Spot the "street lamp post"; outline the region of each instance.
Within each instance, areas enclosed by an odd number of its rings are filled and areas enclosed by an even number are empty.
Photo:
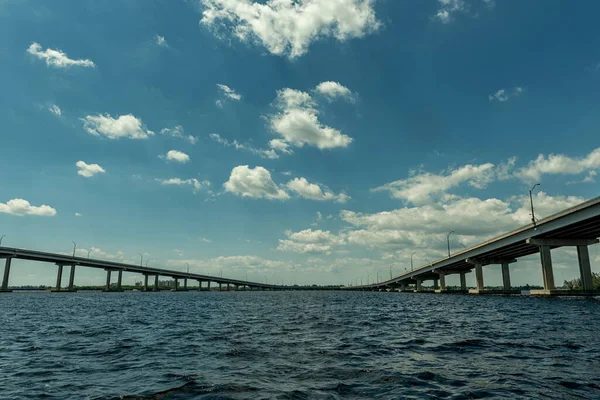
[[[370,281],[370,274],[368,274],[367,281],[367,285],[369,285]]]
[[[143,264],[143,256],[140,252],[139,254],[141,258],[140,262],[140,266],[144,265]]]
[[[534,212],[534,208],[533,204],[532,193],[536,186],[540,186],[539,182],[538,184],[537,182],[529,191],[530,200],[532,221],[534,227],[536,226],[536,222]]]
[[[416,255],[416,252],[413,252],[411,255],[411,260],[410,258],[411,262],[411,271],[413,271],[413,257],[415,253]]]
[[[189,263],[186,262],[187,268],[187,274],[189,274]]]
[[[221,268],[220,269],[220,275],[221,279],[223,275],[223,272]]]
[[[392,266],[395,264],[393,263],[389,266],[390,276],[390,281],[392,278]]]
[[[0,236],[0,246],[2,242],[2,240],[6,235],[5,236],[4,234]]]
[[[73,249],[73,258],[75,257],[76,245],[76,244],[73,240],[72,242],[74,246]]]
[[[145,265],[146,269],[148,266],[148,262],[151,260],[147,259],[149,260],[146,260]]]
[[[454,231],[450,231],[447,235],[447,245],[448,253],[448,257],[450,257],[450,249],[449,238],[452,233],[454,233]]]
[[[90,250],[88,250],[87,257],[89,260],[90,256],[90,252],[93,250],[91,248]]]

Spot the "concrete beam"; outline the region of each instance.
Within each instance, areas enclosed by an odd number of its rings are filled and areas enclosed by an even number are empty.
[[[469,258],[464,261],[471,264],[480,264],[483,266],[487,265],[504,264],[508,264],[517,262],[517,260],[515,259],[499,259],[473,258]]]
[[[599,243],[600,239],[548,239],[534,238],[530,238],[526,240],[527,245],[528,244],[540,246],[549,246],[553,247],[570,246],[585,246],[594,244]]]

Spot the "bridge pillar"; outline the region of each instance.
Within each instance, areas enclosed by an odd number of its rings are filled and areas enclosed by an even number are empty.
[[[10,272],[12,257],[7,257],[5,261],[5,264],[3,277],[2,284],[0,288],[0,292],[8,292],[12,291],[8,289],[9,276]]]
[[[460,282],[461,290],[465,291],[467,290],[466,283],[466,272],[460,272]]]
[[[439,271],[439,287],[440,285],[438,292],[445,292],[446,290],[445,272],[443,271]]]
[[[421,292],[422,290],[422,280],[418,279],[416,281],[415,292]]]
[[[122,275],[123,271],[121,270],[119,270],[118,273],[117,286],[117,290],[120,291],[122,290]]]
[[[542,245],[540,248],[540,255],[542,267],[542,271],[544,287],[545,290],[550,290],[555,289],[555,285],[554,280],[552,264],[551,251],[550,246],[546,245]]]
[[[588,249],[588,245],[577,245],[577,250],[579,265],[580,274],[582,285],[582,290],[593,290],[593,279],[591,271],[591,267]]]
[[[199,291],[202,291],[202,281],[201,280],[197,281],[199,282]]]
[[[69,282],[68,291],[72,292],[76,290],[74,290],[74,286],[75,268],[76,268],[75,264],[72,264],[70,268],[70,275]]]
[[[222,289],[222,283],[219,282],[219,291],[223,290]]]
[[[438,280],[439,279],[434,279],[434,283],[433,284],[434,290],[435,290],[439,289]]]
[[[184,290],[187,290],[187,278],[184,278]]]
[[[229,291],[230,289],[230,285],[231,284],[227,283],[227,289],[225,290]]]
[[[155,275],[154,290],[154,291],[158,292],[160,290],[159,287],[159,275]]]
[[[57,280],[55,291],[60,291],[61,289],[61,285],[63,269],[63,265],[61,264],[56,264],[58,265],[58,269]]]
[[[148,277],[149,277],[146,273],[144,276],[144,291],[147,292],[148,290]]]
[[[509,263],[507,262],[503,262],[502,265],[502,271],[503,289],[506,291],[510,291],[511,289],[510,275],[509,268]]]
[[[210,288],[211,282],[209,281],[207,281],[207,290],[210,291],[211,289]]]
[[[481,262],[476,262],[475,265],[476,286],[476,290],[480,291],[484,289],[483,271]]]
[[[174,284],[175,291],[177,291],[179,287],[178,284],[178,278],[174,278],[174,280],[175,286]]]
[[[107,274],[105,289],[105,291],[110,291],[111,275],[111,270],[106,270]]]

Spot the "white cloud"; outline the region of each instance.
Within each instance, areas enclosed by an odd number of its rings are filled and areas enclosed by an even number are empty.
[[[287,154],[291,154],[294,152],[293,151],[290,147],[289,142],[288,144],[285,140],[279,139],[273,139],[269,141],[269,146],[272,150]]]
[[[289,195],[282,189],[277,186],[272,180],[270,172],[264,168],[260,166],[253,168],[249,168],[248,165],[241,165],[232,169],[229,180],[223,184],[226,191],[243,197],[285,200],[289,199]]]
[[[463,12],[468,8],[463,0],[439,0],[440,6],[435,16],[439,21],[443,23],[447,23],[451,22],[453,18],[453,14],[459,12]]]
[[[467,165],[454,169],[448,170],[441,174],[422,173],[417,175],[413,173],[409,178],[392,182],[376,188],[371,191],[389,191],[392,197],[405,200],[415,204],[421,204],[431,201],[432,195],[440,195],[446,191],[467,182],[471,186],[479,189],[483,188],[498,177],[499,171],[505,171],[506,166],[496,167],[491,162],[479,165]]]
[[[96,136],[104,136],[110,139],[130,138],[131,139],[146,139],[155,134],[145,127],[141,120],[130,114],[120,116],[116,119],[107,114],[103,115],[99,114],[95,116],[89,115],[81,119],[84,124],[84,129],[89,133]]]
[[[122,261],[125,259],[124,254],[121,250],[116,253],[109,253],[104,251],[99,248],[95,247],[91,247],[90,249],[82,248],[76,248],[76,256],[81,257],[88,257],[88,251],[89,253],[89,257],[93,259],[108,260],[117,260]]]
[[[504,89],[500,89],[494,93],[493,93],[489,95],[488,96],[489,101],[493,101],[496,100],[500,102],[504,102],[509,100],[511,97],[518,96],[523,93],[524,89],[521,87],[516,87],[511,91],[507,91]]]
[[[223,95],[228,98],[237,101],[241,100],[241,95],[235,92],[235,90],[223,84],[217,84],[217,87],[221,90]]]
[[[161,158],[165,159],[169,161],[180,163],[186,163],[190,161],[190,156],[185,153],[180,151],[174,150],[170,150],[163,156],[158,156]]]
[[[280,239],[277,250],[281,251],[301,253],[331,253],[333,246],[346,244],[344,238],[333,234],[329,231],[307,229],[299,232],[286,231],[285,233],[288,239]]]
[[[553,174],[574,175],[589,171],[590,175],[584,181],[588,182],[592,181],[597,169],[600,169],[600,148],[596,148],[583,158],[570,157],[562,154],[552,154],[545,156],[541,154],[534,160],[530,162],[527,166],[518,170],[515,175],[526,182],[533,182],[541,179],[542,175],[547,174]]]
[[[27,200],[17,198],[10,200],[6,203],[0,203],[0,213],[4,213],[11,214],[19,216],[27,215],[46,216],[55,216],[57,213],[55,209],[47,205],[36,206],[32,206]]]
[[[248,145],[240,143],[236,140],[230,141],[215,133],[213,133],[208,136],[216,142],[226,147],[233,147],[237,150],[241,150],[248,151],[253,154],[259,155],[262,158],[274,159],[278,159],[280,157],[275,150],[271,149],[258,149]]]
[[[60,117],[62,116],[62,112],[59,106],[54,104],[55,105],[50,106],[48,109],[51,113],[58,117]]]
[[[81,217],[83,215],[80,213],[76,212],[74,215],[77,217]]]
[[[201,241],[206,243],[210,243],[212,242],[211,240],[204,237],[201,237],[200,239]]]
[[[93,176],[99,173],[105,173],[105,171],[100,165],[96,164],[88,164],[81,160],[76,163],[76,166],[78,169],[77,173],[82,176],[88,178]]]
[[[186,267],[187,262],[190,266],[190,272],[196,272],[194,273],[213,275],[213,276],[220,275],[220,269],[223,269],[223,276],[226,277],[232,272],[240,272],[257,273],[292,270],[293,266],[291,263],[265,259],[255,256],[221,256],[215,258],[207,259],[167,260],[167,266],[172,267]]]
[[[267,48],[270,53],[277,55],[287,55],[291,60],[306,53],[311,43],[321,38],[333,37],[339,41],[345,41],[352,38],[359,38],[377,30],[380,26],[373,8],[374,0],[302,0],[296,1],[268,0],[263,3],[246,0],[199,0],[205,8],[201,21],[202,24],[213,29],[220,27],[231,31],[233,35],[243,42],[256,42]]]
[[[345,203],[350,197],[343,193],[337,194],[337,195],[327,189],[323,190],[319,185],[313,183],[309,183],[306,178],[295,178],[287,183],[287,187],[302,197],[309,199],[322,201],[327,200],[335,201],[341,203]]]
[[[157,45],[163,47],[167,47],[169,46],[167,42],[164,37],[157,34],[155,36],[155,41]]]
[[[28,53],[46,62],[47,66],[51,66],[59,68],[67,68],[72,66],[91,67],[95,67],[95,64],[91,60],[85,59],[81,59],[77,60],[68,58],[67,54],[61,51],[48,48],[42,51],[42,46],[34,41],[27,50]]]
[[[207,180],[200,181],[195,178],[188,179],[172,178],[167,179],[156,179],[156,181],[164,185],[174,185],[178,186],[187,185],[193,186],[195,193],[202,189],[206,189],[211,186],[211,182]]]
[[[339,97],[351,100],[353,99],[352,92],[346,87],[337,82],[330,81],[326,81],[318,84],[315,89],[317,92],[325,96],[330,100],[332,100]]]
[[[346,147],[354,140],[350,137],[343,134],[339,130],[323,125],[318,119],[319,112],[314,101],[308,93],[292,89],[287,88],[278,91],[275,105],[279,112],[267,118],[273,131],[281,136],[280,142],[271,143],[271,146],[277,146],[281,147],[283,143],[297,147],[302,147],[305,145],[313,146],[321,149],[329,149],[341,147]]]
[[[184,130],[182,126],[178,125],[173,128],[165,128],[161,129],[160,133],[163,135],[167,135],[172,137],[181,139],[186,141],[193,145],[197,144],[198,138],[190,135],[186,136],[184,134]]]

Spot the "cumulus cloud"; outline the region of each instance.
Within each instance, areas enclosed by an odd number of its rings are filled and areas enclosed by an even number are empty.
[[[190,156],[185,153],[180,151],[174,150],[170,150],[163,156],[158,156],[168,161],[180,163],[186,163],[190,161]]]
[[[318,93],[326,97],[330,100],[336,99],[338,97],[347,99],[348,100],[353,100],[352,92],[346,87],[337,82],[329,81],[318,83],[315,89]]]
[[[97,116],[89,115],[81,119],[84,124],[84,129],[89,133],[96,136],[104,136],[110,139],[130,138],[131,139],[146,139],[155,133],[146,128],[141,120],[130,114],[120,116],[116,119],[107,114],[103,115],[99,114]]]
[[[260,166],[253,168],[249,168],[248,165],[241,165],[232,169],[229,180],[223,184],[226,191],[242,197],[257,198],[263,198],[271,200],[285,200],[289,199],[288,193],[276,185],[272,179],[269,171]]]
[[[158,46],[164,47],[168,47],[168,44],[164,37],[157,34],[155,36],[155,41]]]
[[[95,65],[90,59],[72,59],[68,58],[67,54],[60,50],[48,48],[44,51],[39,43],[33,42],[27,50],[28,53],[46,62],[46,65],[59,68],[67,68],[72,66],[91,67],[95,67]]]
[[[293,232],[289,230],[285,232],[287,239],[280,239],[277,250],[281,251],[301,253],[331,253],[333,246],[346,244],[343,236],[334,235],[329,231],[307,229],[297,232]]]
[[[443,23],[447,23],[451,22],[453,18],[453,14],[464,11],[468,8],[463,0],[438,0],[440,4],[440,7],[434,17]]]
[[[295,178],[287,183],[288,188],[302,197],[309,199],[322,201],[329,200],[341,203],[345,203],[350,197],[343,193],[337,194],[337,195],[327,189],[323,189],[318,185],[313,183],[309,183],[306,178],[300,177],[302,178]]]
[[[278,159],[280,157],[274,149],[261,149],[255,148],[249,145],[240,143],[236,140],[231,141],[227,139],[216,133],[213,133],[208,136],[216,142],[226,147],[232,147],[238,150],[242,150],[247,151],[253,154],[258,155],[262,158],[274,159]]]
[[[278,142],[270,143],[271,146],[277,146],[281,147],[285,145],[297,147],[302,147],[305,145],[312,146],[322,149],[329,149],[341,147],[346,147],[354,140],[350,137],[343,134],[338,130],[324,125],[318,119],[319,112],[316,107],[316,103],[308,93],[288,88],[277,91],[277,97],[275,103],[278,112],[268,118],[269,123],[273,131],[281,136]]]
[[[105,171],[100,165],[96,164],[88,164],[81,160],[76,163],[76,167],[78,168],[77,174],[87,178],[92,177],[97,174],[100,173],[105,173]]]
[[[186,267],[186,263],[190,265],[190,272],[201,274],[215,275],[220,274],[220,269],[224,270],[224,277],[233,272],[239,273],[240,271],[245,273],[258,272],[288,271],[293,269],[293,265],[288,262],[264,259],[256,256],[241,255],[239,256],[222,256],[210,259],[167,260],[167,266],[172,267]]]
[[[522,94],[524,90],[522,87],[516,87],[511,90],[513,91],[508,91],[504,89],[500,89],[494,93],[488,95],[489,102],[493,101],[497,101],[502,102],[508,101],[511,97],[518,96]]]
[[[168,179],[156,179],[156,181],[164,185],[186,186],[187,185],[192,186],[195,193],[202,189],[206,189],[211,186],[211,182],[207,180],[200,181],[195,178],[186,179],[174,178],[170,178]]]
[[[62,112],[59,106],[55,105],[50,106],[48,109],[51,113],[58,117],[60,117],[62,116]]]
[[[47,205],[36,206],[32,206],[27,200],[17,198],[8,201],[5,203],[0,203],[0,212],[20,216],[26,215],[47,216],[55,216],[57,213],[55,209]]]
[[[193,145],[197,144],[198,138],[190,135],[186,136],[184,133],[184,128],[180,125],[178,125],[173,128],[165,128],[161,129],[160,134],[165,135],[184,140],[188,142]]]
[[[408,201],[414,204],[421,204],[431,201],[433,195],[440,195],[450,189],[466,183],[473,187],[480,189],[485,187],[497,178],[499,172],[504,171],[504,167],[496,168],[491,162],[479,165],[467,165],[454,169],[450,169],[441,174],[423,173],[419,174],[413,173],[409,178],[395,181],[373,189],[371,191],[388,191],[392,197]]]
[[[530,162],[527,166],[520,169],[516,172],[516,176],[527,182],[539,181],[543,174],[554,174],[573,175],[588,172],[592,174],[588,176],[588,182],[593,180],[597,169],[600,169],[600,147],[590,152],[587,156],[580,158],[567,156],[560,154],[551,154],[547,156],[541,154],[534,160]]]
[[[287,56],[292,59],[305,54],[312,42],[322,38],[332,37],[342,42],[352,38],[359,38],[377,30],[380,26],[373,7],[374,0],[304,0],[294,1],[268,0],[263,3],[247,0],[199,0],[205,8],[200,23],[216,31],[220,28],[229,31],[242,42],[255,42],[265,47],[271,54]]]

